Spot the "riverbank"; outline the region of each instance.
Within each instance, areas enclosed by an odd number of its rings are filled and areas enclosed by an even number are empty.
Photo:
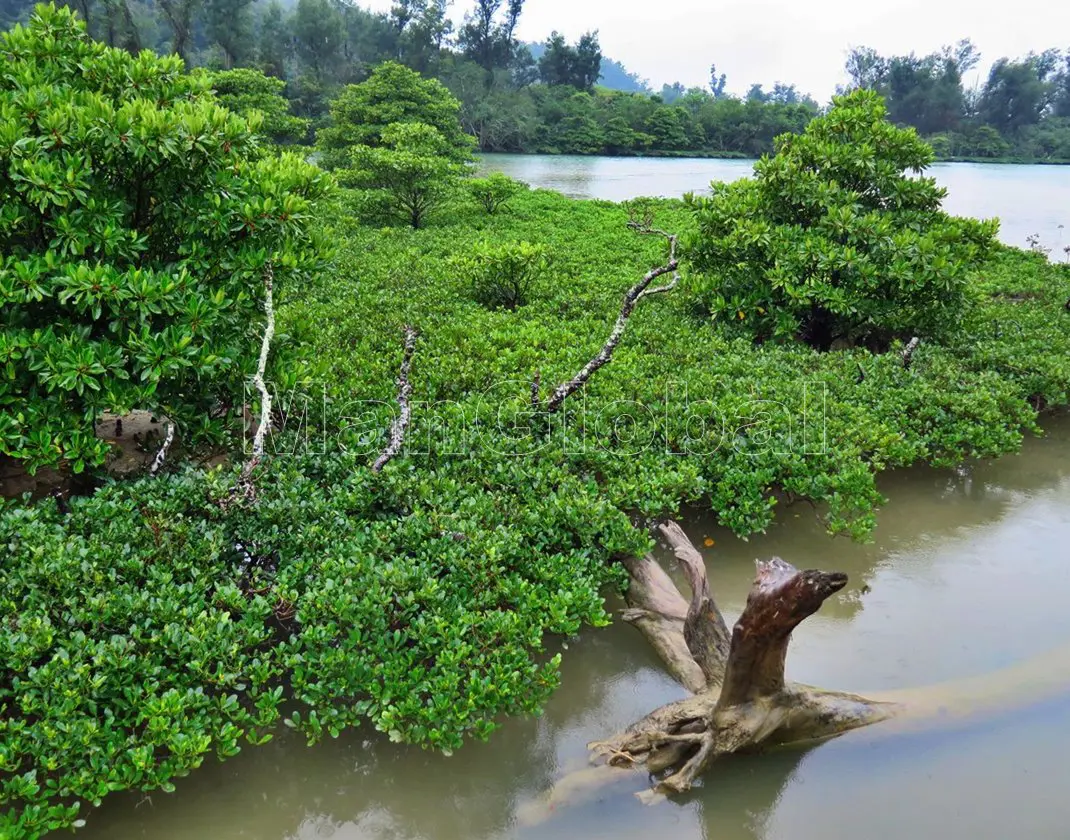
[[[1046,159],[1019,157],[1014,156],[993,158],[962,156],[948,156],[944,157],[938,156],[937,163],[968,163],[1002,165],[1026,165],[1049,166],[1061,166],[1070,165],[1070,159]]]

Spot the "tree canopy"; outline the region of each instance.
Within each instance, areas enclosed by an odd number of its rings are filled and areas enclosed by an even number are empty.
[[[338,98],[331,103],[331,123],[317,134],[318,148],[323,151],[322,163],[329,168],[344,165],[349,149],[355,146],[377,147],[383,145],[383,133],[388,127],[401,123],[421,123],[435,129],[442,140],[440,153],[456,161],[466,160],[473,145],[463,131],[459,120],[460,104],[441,83],[433,79],[425,79],[414,71],[396,62],[385,62],[377,66],[366,81],[346,87]]]
[[[712,198],[693,198],[699,228],[689,252],[695,267],[710,274],[701,291],[713,316],[738,325],[759,338],[800,338],[825,351],[837,340],[883,348],[894,338],[941,338],[955,333],[964,314],[967,273],[991,253],[997,224],[950,218],[940,208],[946,193],[932,178],[918,177],[933,160],[932,150],[913,131],[892,125],[880,95],[863,89],[836,98],[830,112],[813,120],[802,134],[780,136],[775,155],[763,157],[755,167],[755,178],[715,186]]]
[[[212,94],[210,77],[184,74],[179,58],[130,53],[89,40],[83,22],[68,9],[39,6],[27,27],[18,26],[0,37],[0,50],[8,72],[0,79],[0,358],[8,374],[0,380],[0,451],[34,468],[67,460],[77,469],[102,463],[108,448],[93,432],[102,411],[159,410],[176,420],[191,440],[214,431],[207,411],[217,400],[231,402],[241,393],[244,375],[254,360],[248,344],[261,307],[263,274],[270,264],[281,290],[320,266],[325,249],[308,228],[310,207],[330,190],[327,176],[296,156],[270,154],[258,144],[259,114],[243,118],[222,108]]]

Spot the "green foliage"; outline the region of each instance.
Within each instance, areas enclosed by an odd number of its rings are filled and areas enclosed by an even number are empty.
[[[441,137],[439,154],[454,162],[464,162],[469,158],[472,148],[471,138],[464,134],[458,119],[460,104],[437,80],[424,79],[417,73],[395,62],[385,62],[377,67],[366,81],[356,85],[349,85],[331,105],[332,124],[317,132],[317,144],[322,154],[322,164],[328,168],[343,168],[347,165],[350,151],[355,146],[377,148],[391,143],[383,136],[387,128],[400,123],[419,123],[435,129]]]
[[[984,85],[973,95],[964,88],[963,76],[980,62],[980,53],[968,39],[930,54],[883,57],[870,48],[856,48],[849,56],[846,68],[851,78],[851,87],[874,89],[886,98],[890,119],[897,124],[912,126],[929,138],[939,159],[1070,161],[1070,126],[1060,118],[1070,116],[1070,51],[1047,50],[1039,54],[1031,53],[1018,61],[1003,57],[993,62]]]
[[[997,224],[948,217],[939,206],[945,193],[931,178],[917,177],[932,160],[932,150],[910,129],[899,129],[888,122],[881,97],[869,90],[859,90],[838,98],[828,114],[812,121],[803,135],[779,137],[776,156],[763,158],[755,167],[756,178],[715,187],[713,197],[693,199],[699,229],[686,246],[692,264],[706,275],[697,284],[705,306],[716,319],[736,323],[757,338],[800,338],[823,350],[837,341],[883,348],[894,338],[940,338],[956,332],[968,299],[967,274],[992,251]]]
[[[236,475],[193,471],[128,485],[109,485],[90,498],[75,498],[66,517],[52,504],[0,507],[0,542],[6,553],[0,573],[0,607],[7,619],[0,649],[5,668],[0,697],[0,836],[25,840],[74,823],[111,791],[173,789],[173,781],[207,761],[268,740],[281,715],[312,742],[365,722],[394,739],[452,751],[467,737],[486,738],[502,715],[535,712],[557,684],[558,656],[545,655],[543,634],[572,634],[584,623],[606,623],[600,588],[620,579],[607,562],[614,551],[643,551],[647,542],[587,484],[549,469],[537,477],[508,462],[464,488],[430,471],[415,481],[407,469],[375,478],[359,455],[276,460],[263,476],[257,507],[220,509]]]
[[[340,176],[344,182],[357,188],[377,193],[390,215],[418,229],[426,223],[428,216],[457,194],[464,168],[451,159],[449,142],[436,128],[420,123],[404,122],[387,126],[381,133],[379,146],[357,146],[350,150],[352,169],[341,171]]]
[[[588,32],[583,35],[575,46],[568,45],[564,37],[555,30],[547,40],[545,50],[538,61],[538,68],[541,81],[547,85],[567,85],[583,91],[591,91],[598,80],[601,72],[602,56],[597,33]]]
[[[431,228],[382,231],[343,222],[336,237],[346,243],[335,275],[286,311],[287,330],[312,342],[306,375],[330,384],[332,399],[393,401],[400,329],[407,322],[421,327],[421,337],[412,375],[416,399],[409,456],[394,467],[450,475],[461,485],[513,458],[535,473],[549,465],[589,478],[618,509],[653,516],[675,512],[683,502],[709,506],[726,526],[743,535],[766,529],[784,498],[814,501],[833,530],[862,537],[873,527],[881,499],[874,480],[881,470],[923,462],[948,465],[1017,449],[1024,428],[1033,428],[1037,394],[1049,405],[1066,404],[1070,337],[1063,306],[1070,295],[1070,273],[1018,252],[998,249],[995,260],[970,273],[970,296],[979,302],[965,313],[965,328],[946,345],[925,341],[906,370],[895,353],[877,354],[863,348],[824,354],[797,342],[754,344],[720,325],[696,321],[685,285],[669,295],[647,299],[636,310],[615,356],[557,416],[532,417],[529,386],[539,370],[544,395],[582,368],[599,350],[619,314],[622,294],[650,267],[665,262],[665,242],[628,231],[628,208],[607,203],[574,201],[535,189],[517,195],[508,215],[459,210]],[[473,299],[471,277],[456,269],[458,256],[536,242],[554,256],[553,275],[518,311],[488,307]],[[682,202],[649,201],[658,228],[686,231],[692,215]],[[378,432],[391,422],[386,407],[359,425]],[[1001,288],[1030,290],[1022,300],[991,294]],[[1010,321],[1025,323],[1027,342]]]
[[[1042,405],[1065,405],[1070,397],[1070,337],[1064,305],[1070,294],[1070,269],[1002,247],[970,280],[978,303],[949,345],[925,342],[907,370],[895,355],[858,350],[824,354],[797,343],[755,345],[695,319],[684,287],[637,306],[615,357],[551,420],[532,415],[529,385],[538,370],[545,390],[572,375],[600,348],[619,311],[621,296],[643,272],[665,260],[664,241],[627,231],[627,208],[534,190],[515,195],[512,213],[488,215],[473,207],[426,229],[373,229],[339,216],[325,233],[341,244],[337,265],[280,306],[279,327],[301,351],[300,377],[325,384],[326,394],[283,394],[278,404],[301,428],[270,437],[257,506],[221,506],[235,472],[185,472],[130,484],[109,484],[62,515],[53,501],[0,508],[0,608],[9,620],[0,644],[6,679],[0,678],[0,835],[22,840],[86,817],[86,806],[112,790],[164,788],[205,760],[266,739],[279,716],[313,741],[364,724],[392,739],[450,751],[490,732],[505,716],[537,712],[558,682],[558,659],[543,637],[607,622],[602,597],[623,581],[611,558],[648,551],[649,539],[629,518],[673,514],[686,502],[711,507],[724,525],[743,535],[765,530],[782,505],[811,500],[833,531],[864,538],[875,525],[880,471],[921,461],[946,466],[1016,450]],[[555,256],[555,276],[518,312],[480,306],[451,258],[480,249],[505,249],[536,241]],[[414,411],[406,449],[377,476],[368,471],[393,415],[401,326],[410,322],[422,330],[411,373]],[[691,215],[681,202],[647,201],[659,227],[682,231]]]
[[[528,188],[526,184],[513,179],[499,172],[494,172],[483,178],[472,178],[468,180],[467,186],[471,195],[487,214],[492,215],[507,206],[510,200],[520,191]]]
[[[508,67],[517,48],[515,31],[526,0],[476,0],[474,7],[465,17],[464,23],[458,33],[458,45],[465,55],[479,66],[490,79],[496,71]]]
[[[451,260],[451,265],[470,285],[473,298],[486,307],[514,310],[528,303],[545,277],[550,261],[546,248],[526,242],[494,246],[484,243]]]
[[[211,74],[211,85],[220,104],[239,115],[248,116],[255,111],[262,116],[261,133],[276,144],[299,143],[307,137],[310,125],[309,121],[295,116],[291,113],[289,104],[283,93],[287,84],[281,79],[271,77],[253,69],[237,69],[225,71],[218,71]]]
[[[214,430],[207,411],[218,398],[237,397],[255,358],[264,265],[273,263],[280,290],[319,268],[325,250],[307,226],[313,203],[329,190],[329,178],[295,156],[267,157],[257,145],[258,118],[242,119],[216,104],[204,78],[183,75],[179,59],[136,56],[89,41],[82,23],[67,9],[39,6],[27,29],[18,26],[0,39],[5,71],[0,86],[0,452],[24,461],[29,469],[69,460],[76,471],[103,461],[106,445],[93,437],[93,421],[103,411],[140,407],[167,412],[193,440]]]

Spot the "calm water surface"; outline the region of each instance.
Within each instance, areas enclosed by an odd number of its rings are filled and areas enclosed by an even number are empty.
[[[947,163],[933,165],[930,174],[949,191],[944,207],[954,215],[1001,219],[1001,239],[1009,245],[1026,248],[1026,236],[1039,234],[1043,243],[1054,250],[1053,258],[1065,258],[1061,248],[1070,243],[1070,166]],[[534,186],[557,190],[571,196],[620,201],[641,196],[679,197],[687,192],[706,193],[711,181],[730,181],[752,175],[753,160],[733,160],[521,155],[480,155],[480,166],[486,171],[501,171]]]
[[[861,730],[814,748],[723,760],[687,799],[646,808],[631,795],[644,781],[631,776],[591,800],[562,808],[549,823],[520,828],[516,813],[567,770],[583,765],[586,742],[606,736],[680,693],[634,630],[617,625],[571,641],[564,660],[562,686],[540,719],[510,721],[485,744],[470,745],[449,758],[393,745],[370,733],[354,733],[310,749],[288,733],[225,764],[211,763],[179,783],[176,794],[109,798],[90,818],[84,838],[175,840],[418,840],[548,840],[558,838],[633,840],[822,840],[1067,838],[1069,829],[1070,693],[1034,702],[1025,696],[1017,709],[920,734],[890,734],[879,727]],[[923,469],[895,473],[881,484],[888,498],[874,542],[864,546],[826,537],[807,505],[785,510],[768,535],[746,543],[733,538],[696,512],[687,525],[694,541],[715,540],[705,553],[713,587],[730,623],[742,608],[756,557],[782,556],[798,565],[845,570],[852,583],[797,631],[787,665],[792,679],[848,690],[900,688],[994,672],[1070,640],[1070,417],[1050,421],[1046,438],[1028,440],[1023,454],[976,467],[963,476]]]

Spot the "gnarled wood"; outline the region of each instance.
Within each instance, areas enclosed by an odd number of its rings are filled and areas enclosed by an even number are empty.
[[[404,329],[404,344],[403,357],[397,381],[398,393],[399,415],[391,425],[388,442],[372,466],[372,472],[378,473],[395,457],[401,452],[411,419],[411,407],[410,402],[412,391],[410,376],[412,360],[415,350],[418,333],[414,327],[406,325]]]
[[[631,580],[626,599],[630,607],[620,614],[623,619],[640,630],[662,660],[670,674],[689,691],[698,692],[705,687],[706,679],[700,667],[691,654],[685,641],[683,629],[689,606],[666,573],[653,557],[648,555],[642,558],[627,558],[622,561],[628,570]]]
[[[271,422],[272,402],[271,394],[267,387],[265,377],[267,364],[275,331],[275,315],[273,290],[274,282],[273,265],[269,262],[264,265],[263,281],[264,293],[265,324],[257,368],[253,379],[253,383],[261,398],[260,413],[253,440],[251,455],[244,464],[239,478],[229,495],[222,503],[225,507],[236,501],[256,502],[255,472],[264,457],[265,443]]]
[[[733,629],[730,642],[726,625],[711,595],[703,558],[676,523],[664,523],[658,528],[680,562],[692,590],[688,603],[652,557],[624,561],[632,577],[626,617],[640,628],[669,666],[670,672],[694,694],[656,710],[614,737],[588,746],[611,767],[640,767],[660,778],[653,789],[658,795],[685,792],[718,756],[764,746],[822,739],[888,718],[897,707],[855,695],[787,683],[784,674],[786,654],[792,631],[847,583],[846,574],[796,569],[780,558],[758,563],[757,575],[745,607]],[[585,776],[584,785],[611,781],[612,774]]]
[[[920,345],[921,341],[920,337],[913,337],[908,343],[902,353],[902,364],[905,369],[910,369],[914,354]]]
[[[825,600],[847,584],[847,576],[840,573],[827,573],[813,570],[801,572],[780,558],[773,558],[770,562],[758,562],[758,573],[743,613],[733,629],[730,653],[718,706],[724,708],[783,691],[785,658],[791,633],[803,620],[817,611]]]
[[[674,522],[661,523],[658,530],[671,546],[686,575],[692,594],[684,624],[684,638],[688,649],[705,677],[706,685],[717,685],[724,678],[730,643],[727,626],[711,595],[704,560],[678,524]]]

